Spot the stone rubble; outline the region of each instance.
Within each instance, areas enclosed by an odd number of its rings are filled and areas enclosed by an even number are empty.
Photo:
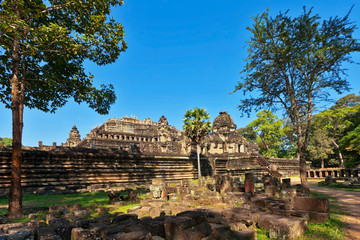
[[[93,207],[83,207],[79,204],[67,206],[51,206],[46,216],[46,222],[33,220],[25,223],[7,224],[0,224],[0,239],[53,240],[57,239],[86,240],[102,239],[107,240],[142,240],[156,240],[165,239],[169,240],[240,239],[256,239],[255,227],[267,229],[271,238],[278,239],[297,239],[306,231],[308,222],[326,222],[329,217],[329,203],[327,199],[298,196],[296,189],[292,188],[289,180],[283,181],[283,188],[279,190],[274,180],[268,177],[264,178],[265,192],[254,192],[254,177],[250,175],[245,180],[244,187],[224,176],[217,179],[201,179],[198,184],[183,180],[178,182],[167,182],[157,179],[152,180],[151,190],[145,199],[139,199],[135,190],[127,189],[116,190],[112,189],[108,190],[109,202],[123,205],[120,196],[123,191],[128,191],[127,199],[140,204],[128,209],[127,213],[117,212],[110,214],[110,208]],[[98,213],[97,217],[91,219],[90,214],[94,211]],[[250,190],[247,192],[239,192],[244,188]]]

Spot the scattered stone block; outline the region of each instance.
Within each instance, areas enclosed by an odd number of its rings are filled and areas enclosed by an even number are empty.
[[[209,223],[211,227],[211,231],[213,239],[230,239],[230,226],[226,225],[211,223]]]
[[[264,188],[265,194],[269,196],[275,196],[277,191],[277,187],[274,185],[266,185]]]
[[[93,231],[87,229],[79,228],[73,228],[71,234],[71,240],[97,240],[98,238]]]
[[[258,215],[257,224],[260,228],[264,228],[268,230],[269,230],[269,232],[270,238],[281,239],[297,239],[302,235],[305,230],[306,226],[305,221],[302,219],[298,219],[281,216],[274,215],[262,213],[259,217]]]
[[[322,212],[313,212],[312,211],[308,212],[309,214],[309,218],[308,222],[311,223],[324,223],[328,220],[330,216],[329,212],[326,213]]]
[[[52,227],[47,226],[45,227],[40,227],[36,229],[35,234],[35,238],[38,240],[61,240],[61,237],[57,235]]]
[[[291,179],[289,178],[286,178],[282,179],[282,188],[291,188]]]
[[[135,231],[133,232],[127,232],[129,233],[122,232],[111,235],[110,235],[104,239],[106,240],[152,240],[152,234],[146,231]]]
[[[313,197],[295,197],[294,200],[294,210],[308,211],[319,212],[325,212],[323,213],[329,212],[329,201],[327,198]]]
[[[253,194],[255,189],[254,180],[254,175],[251,173],[246,173],[245,176],[245,192]]]
[[[230,239],[249,240],[253,240],[257,239],[256,236],[256,231],[248,229],[244,229],[244,230],[238,232],[236,231],[231,231],[230,234]]]
[[[117,216],[116,216],[112,219],[112,223],[114,224],[122,222],[130,219],[135,220],[139,219],[137,218],[139,217],[135,214],[121,214]]]

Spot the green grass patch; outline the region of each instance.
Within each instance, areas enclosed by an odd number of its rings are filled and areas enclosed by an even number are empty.
[[[342,185],[342,183],[334,183],[326,185],[322,182],[320,182],[319,181],[318,186],[325,187],[338,190],[351,191],[356,192],[360,192],[360,187],[356,186],[350,186],[352,185],[346,186]]]
[[[81,193],[67,194],[45,195],[41,195],[31,194],[23,196],[23,205],[26,207],[49,207],[52,205],[63,205],[80,204],[86,207],[95,204],[100,204],[108,202],[108,195],[104,192],[99,192],[97,193]],[[0,199],[0,205],[4,204],[8,205],[8,198],[4,199]]]
[[[127,213],[127,210],[133,208],[131,207],[137,206],[140,204],[138,203],[130,203],[124,206],[119,206],[110,211],[109,212],[109,213],[114,214],[116,212],[122,212]]]
[[[39,207],[49,207],[53,205],[67,205],[80,204],[84,207],[92,206],[96,204],[99,207],[112,207],[114,206],[107,203],[109,199],[106,192],[97,192],[95,193],[83,193],[65,194],[45,195],[41,195],[31,194],[23,196],[23,203],[24,213],[26,214],[30,213],[28,209],[33,209]],[[110,213],[119,212],[125,212],[129,209],[136,205],[139,205],[139,203],[129,203],[128,205],[115,207]],[[8,198],[0,199],[0,215],[4,215],[7,213],[8,203]],[[45,220],[46,212],[40,211],[35,212],[31,212],[35,214],[35,219],[40,220]],[[138,197],[141,199],[145,198],[146,193],[150,190],[138,189]],[[25,222],[31,219],[27,217],[19,219],[15,222]],[[97,212],[93,210],[90,214],[92,219],[98,216]],[[126,190],[119,195],[127,195]]]

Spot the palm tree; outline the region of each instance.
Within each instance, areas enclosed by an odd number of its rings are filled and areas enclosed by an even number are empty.
[[[211,116],[207,113],[206,109],[198,108],[194,107],[193,110],[187,110],[185,113],[183,122],[184,122],[183,128],[184,130],[185,136],[186,136],[191,139],[191,141],[197,145],[197,152],[198,172],[198,176],[199,180],[201,178],[200,159],[200,144],[204,136],[205,136],[210,132],[212,127],[210,121],[208,120]]]

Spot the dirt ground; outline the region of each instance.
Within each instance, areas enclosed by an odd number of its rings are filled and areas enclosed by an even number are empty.
[[[360,192],[354,192],[338,190],[321,187],[318,186],[314,183],[310,183],[310,187],[311,191],[322,193],[336,198],[339,204],[345,208],[349,215],[343,217],[343,222],[347,224],[347,233],[349,240],[360,239]]]

